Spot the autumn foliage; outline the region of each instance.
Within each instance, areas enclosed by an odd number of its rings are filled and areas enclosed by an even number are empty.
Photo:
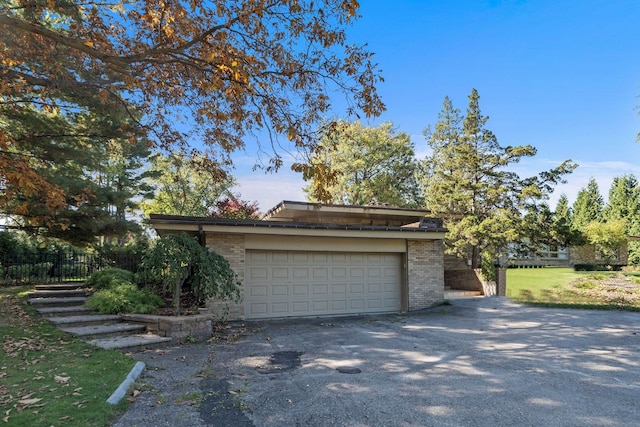
[[[0,43],[0,145],[0,184],[3,190],[0,200],[0,212],[25,215],[15,197],[40,199],[45,212],[37,212],[32,203],[27,216],[43,215],[39,223],[56,222],[56,211],[92,198],[91,191],[76,187],[73,193],[43,173],[72,158],[46,155],[61,143],[75,155],[113,138],[132,142],[145,136],[155,149],[197,151],[215,161],[210,164],[228,166],[230,153],[243,146],[248,137],[256,140],[269,159],[263,166],[274,169],[282,165],[281,145],[302,150],[313,146],[317,122],[331,111],[330,93],[342,93],[348,101],[346,114],[378,115],[384,107],[374,87],[382,79],[367,48],[347,43],[346,28],[359,15],[357,0],[332,0],[154,1],[150,0],[105,2],[21,0],[0,0],[0,24],[3,34]]]

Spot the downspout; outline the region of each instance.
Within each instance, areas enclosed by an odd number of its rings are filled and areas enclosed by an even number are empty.
[[[202,224],[199,224],[198,227],[198,239],[199,243],[201,246],[206,248],[206,237],[203,228]]]

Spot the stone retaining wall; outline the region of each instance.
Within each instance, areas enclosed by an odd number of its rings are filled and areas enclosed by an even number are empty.
[[[121,316],[125,320],[140,323],[144,323],[147,327],[147,331],[164,337],[170,337],[180,343],[193,340],[196,341],[204,341],[212,337],[213,316],[209,315],[177,316],[166,316],[133,314],[126,314]]]

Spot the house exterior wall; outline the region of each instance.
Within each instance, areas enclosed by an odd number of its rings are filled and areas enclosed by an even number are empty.
[[[619,247],[617,258],[609,261],[604,260],[597,255],[596,249],[593,245],[587,244],[580,246],[572,246],[568,248],[568,257],[564,258],[546,258],[537,256],[533,256],[529,258],[522,258],[513,260],[513,265],[520,266],[545,266],[568,267],[572,267],[576,264],[600,264],[607,263],[613,265],[628,265],[628,246],[626,242]]]
[[[611,260],[609,262],[597,256],[597,251],[593,245],[586,245],[569,248],[569,257],[570,265],[591,263],[592,264],[602,264],[606,262],[613,265],[628,265],[628,246],[625,241],[618,250],[618,255],[617,259]]]
[[[376,248],[376,242],[367,241],[352,242],[344,246],[334,243],[331,247],[331,251],[355,251],[367,248],[371,252],[406,252],[406,269],[405,274],[407,285],[406,294],[408,310],[417,310],[429,307],[444,300],[444,248],[442,240],[408,240],[401,248],[396,241],[390,240]],[[303,239],[257,238],[241,234],[221,233],[206,233],[206,246],[220,255],[226,258],[237,275],[241,284],[240,291],[242,299],[240,303],[226,302],[211,300],[207,303],[208,312],[220,316],[226,313],[224,317],[230,320],[244,319],[244,290],[245,261],[246,249],[294,250],[318,250],[311,241],[305,243]],[[319,247],[325,250],[329,249],[323,240],[318,240]]]
[[[241,234],[215,233],[207,233],[206,238],[206,244],[207,248],[224,257],[238,276],[240,284],[240,303],[218,301],[214,299],[209,300],[206,306],[209,312],[217,316],[222,316],[231,320],[240,319],[244,317],[244,305],[242,302],[244,298],[244,294],[245,250],[245,236]]]
[[[444,300],[444,248],[442,240],[420,241],[407,240],[407,274],[408,296],[408,307],[409,311],[422,309],[433,305]]]

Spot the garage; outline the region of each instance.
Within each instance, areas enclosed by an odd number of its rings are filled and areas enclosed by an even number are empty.
[[[188,233],[204,246],[224,257],[237,276],[239,300],[210,297],[202,311],[231,320],[334,316],[399,312],[419,310],[444,301],[444,239],[446,231],[440,218],[429,217],[426,211],[390,207],[327,205],[314,203],[283,201],[259,219],[245,219],[151,215],[151,223],[160,235]]]
[[[289,317],[338,315],[391,312],[400,311],[402,307],[402,254],[396,253],[337,252],[302,251],[247,250],[245,261],[245,286],[244,297],[245,319]]]

